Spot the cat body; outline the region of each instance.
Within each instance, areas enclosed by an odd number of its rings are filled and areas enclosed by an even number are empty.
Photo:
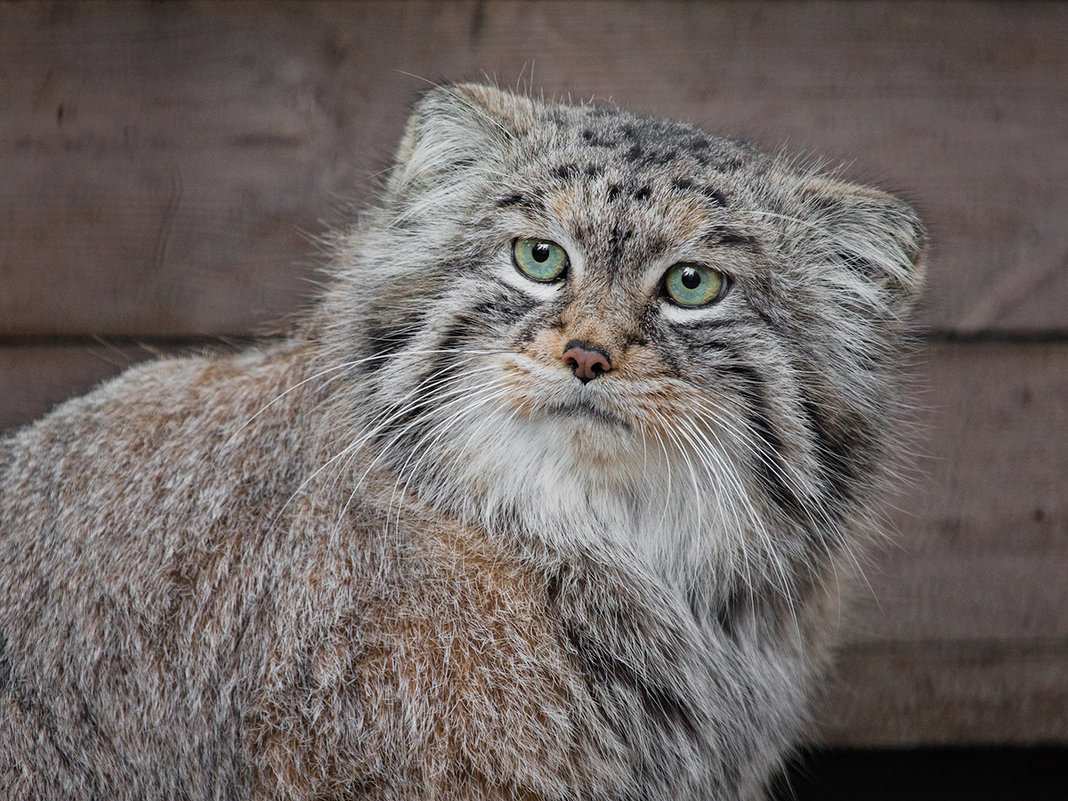
[[[850,572],[892,451],[897,368],[910,309],[922,282],[922,229],[911,209],[882,193],[799,171],[785,161],[683,125],[604,108],[538,103],[487,87],[457,86],[428,92],[411,118],[380,207],[337,240],[332,279],[319,302],[286,340],[225,358],[169,359],[138,367],[0,442],[0,788],[18,799],[756,799],[804,726],[806,701],[826,663],[837,613],[837,576]]]

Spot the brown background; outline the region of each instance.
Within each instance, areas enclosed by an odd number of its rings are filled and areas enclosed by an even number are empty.
[[[878,557],[841,658],[841,678],[818,717],[826,740],[837,747],[1068,744],[1068,164],[1068,6],[1058,4],[571,2],[365,2],[350,4],[0,4],[0,429],[23,424],[124,366],[158,352],[213,346],[247,336],[308,301],[317,278],[316,237],[351,204],[365,203],[398,138],[408,106],[427,82],[488,77],[557,95],[615,100],[629,109],[681,118],[715,130],[849,164],[848,175],[904,194],[922,211],[932,230],[927,344],[919,371],[921,474],[897,502],[898,543]]]

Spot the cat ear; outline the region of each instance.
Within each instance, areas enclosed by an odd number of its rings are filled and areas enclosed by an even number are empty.
[[[892,310],[899,316],[906,317],[915,306],[924,282],[925,272],[926,231],[920,218],[909,205],[882,191],[850,183],[821,177],[808,179],[801,187],[801,196],[810,221],[816,223],[819,257],[828,258],[886,290]]]
[[[387,199],[396,202],[418,195],[428,189],[453,185],[469,177],[472,170],[500,169],[513,141],[534,125],[534,106],[529,100],[486,85],[462,84],[438,87],[428,92],[416,105],[407,123],[387,186]]]

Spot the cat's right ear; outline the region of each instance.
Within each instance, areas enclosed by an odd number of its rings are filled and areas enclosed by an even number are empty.
[[[391,205],[404,205],[432,189],[445,189],[471,179],[475,171],[487,172],[500,169],[515,139],[531,128],[534,121],[534,106],[529,100],[486,85],[462,84],[438,87],[426,93],[416,105],[407,123],[386,188],[387,199]]]
[[[806,217],[813,222],[818,233],[810,242],[818,258],[847,268],[850,274],[862,278],[884,291],[890,309],[899,316],[908,316],[916,303],[925,279],[926,231],[915,210],[898,198],[876,189],[825,177],[815,177],[807,180],[800,186],[798,198],[802,201]]]

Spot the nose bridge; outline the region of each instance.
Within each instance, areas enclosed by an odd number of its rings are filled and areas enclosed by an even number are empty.
[[[565,341],[578,340],[595,344],[614,354],[629,337],[635,323],[634,314],[631,310],[632,303],[628,303],[620,290],[610,285],[600,284],[584,288],[572,301],[561,316]]]

